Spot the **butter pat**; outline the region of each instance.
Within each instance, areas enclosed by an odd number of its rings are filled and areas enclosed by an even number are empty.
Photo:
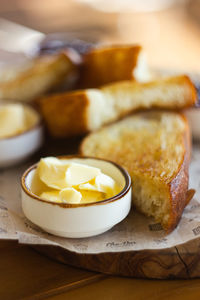
[[[106,199],[107,198],[109,197],[104,193],[96,191],[83,190],[81,191],[82,199],[82,203],[87,203],[98,202]],[[95,202],[94,200],[95,198]]]
[[[61,201],[64,202],[74,204],[72,203],[76,204],[81,202],[82,197],[81,193],[76,190],[73,188],[66,188],[62,190],[61,190],[59,194]]]
[[[115,182],[111,177],[101,173],[100,175],[96,177],[95,181],[95,185],[98,187],[98,191],[99,190],[106,193],[111,192],[115,187]]]
[[[80,203],[82,197],[81,193],[76,190],[73,188],[66,188],[59,191],[58,190],[54,191],[43,192],[40,194],[40,198],[50,201],[58,203],[69,203],[73,204],[76,203]]]
[[[38,167],[38,173],[39,177],[43,183],[45,183],[48,187],[60,190],[61,189],[66,188],[67,184],[66,183],[66,173],[68,165],[69,164],[63,163],[59,159],[52,157],[46,157],[48,158],[41,159],[39,164]]]
[[[32,109],[28,107],[26,107],[21,104],[2,104],[4,105],[0,105],[0,138],[4,138],[13,136],[21,133],[27,130],[33,126],[38,120],[39,117],[38,117],[36,112]]]
[[[76,186],[81,184],[86,183],[97,177],[101,173],[100,169],[93,167],[92,167],[85,165],[74,163],[72,164],[71,164],[67,170],[66,175],[66,182],[68,186]]]
[[[60,159],[53,157],[48,157],[46,158],[42,158],[39,163],[37,168],[36,173],[38,179],[37,182],[42,182],[39,195],[42,199],[55,202],[62,203],[69,203],[74,204],[85,203],[89,203],[101,201],[112,197],[120,192],[120,188],[118,187],[116,183],[109,175],[103,174],[99,168],[94,167],[64,159]],[[41,192],[41,188],[45,190]]]
[[[60,198],[59,197],[59,191],[50,191],[46,192],[42,192],[40,195],[41,198],[49,201],[56,202],[61,202]]]

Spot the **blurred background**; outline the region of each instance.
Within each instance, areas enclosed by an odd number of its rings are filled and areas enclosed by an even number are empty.
[[[94,43],[139,43],[145,48],[147,55],[149,64],[154,67],[166,69],[194,71],[196,72],[200,71],[200,0],[0,0],[0,50],[1,58],[10,58],[14,52],[31,52],[35,45],[43,39],[46,34],[55,33],[65,33],[72,39],[82,39]],[[10,23],[6,21],[11,21],[17,24]],[[29,30],[26,27],[33,30]]]

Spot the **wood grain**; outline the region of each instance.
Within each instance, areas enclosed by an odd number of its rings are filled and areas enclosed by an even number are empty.
[[[65,299],[72,300],[76,299],[81,300],[86,300],[93,299],[97,300],[108,299],[123,299],[130,300],[134,299],[147,300],[166,300],[170,299],[181,300],[195,300],[200,298],[200,279],[186,280],[148,280],[100,275],[75,268],[50,260],[45,256],[40,254],[26,246],[19,245],[15,242],[0,241],[0,249],[1,253],[0,260],[1,269],[0,276],[1,285],[0,290],[0,299],[5,300],[40,299],[63,300]]]
[[[0,279],[1,283],[0,288],[0,299],[5,300],[39,299],[43,299],[51,295],[55,295],[84,285],[101,279],[105,277],[104,275],[75,268],[59,263],[44,256],[39,254],[27,246],[17,244],[17,242],[11,241],[7,242],[1,241],[0,244]]]
[[[165,281],[157,280],[141,280],[130,278],[108,277],[100,281],[83,287],[78,289],[75,289],[57,296],[48,298],[50,300],[65,300],[63,299],[72,300],[76,299],[81,300],[87,300],[91,299],[100,300],[120,300],[124,299],[127,300],[172,300],[195,300],[200,299],[200,285],[199,287],[200,280],[163,280]]]
[[[65,250],[59,247],[49,246],[34,246],[34,249],[60,262],[90,270],[100,272],[107,274],[126,276],[137,278],[171,279],[177,278],[180,279],[187,279],[200,277],[200,240],[196,239],[183,245],[166,249],[156,250],[149,250],[137,251],[104,253],[98,254],[79,254]]]

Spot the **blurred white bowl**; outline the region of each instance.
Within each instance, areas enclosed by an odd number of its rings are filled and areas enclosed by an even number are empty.
[[[34,165],[27,170],[22,177],[21,183],[22,189],[22,208],[25,215],[29,220],[40,227],[44,230],[50,233],[58,236],[74,238],[79,238],[88,237],[100,234],[108,230],[121,221],[128,215],[131,205],[131,179],[127,171],[118,165],[112,162],[100,159],[87,157],[66,156],[62,159],[70,158],[73,162],[84,163],[88,165],[100,168],[102,172],[112,177],[121,188],[121,192],[113,197],[99,202],[76,204],[58,203],[52,202],[42,199],[34,194],[34,192],[37,188],[36,180],[34,183],[34,176],[37,165]]]
[[[38,119],[33,126],[29,129],[19,134],[12,136],[4,138],[0,138],[0,168],[9,167],[21,162],[27,158],[40,148],[42,144],[43,140],[43,128],[39,114],[32,108],[26,105],[24,105],[38,114]]]

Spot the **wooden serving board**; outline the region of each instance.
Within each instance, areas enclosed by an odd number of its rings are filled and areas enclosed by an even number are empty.
[[[158,250],[149,250],[135,251],[94,254],[79,254],[65,250],[59,247],[51,246],[34,246],[34,249],[62,263],[82,268],[107,274],[118,275],[139,278],[170,279],[188,279],[200,277],[200,239],[194,239],[184,244],[170,248]]]
[[[200,277],[200,238],[196,238],[184,244],[174,247],[162,249],[119,252],[112,252],[96,254],[80,254],[66,250],[58,246],[37,245],[31,246],[37,251],[45,255],[62,263],[85,269],[99,272],[107,274],[126,276],[137,278],[147,278],[162,279],[183,278],[187,279]],[[38,158],[43,156],[52,155],[56,156],[66,154],[73,154],[78,152],[78,147],[81,139],[57,140],[52,140],[48,138],[42,149],[38,154]]]

